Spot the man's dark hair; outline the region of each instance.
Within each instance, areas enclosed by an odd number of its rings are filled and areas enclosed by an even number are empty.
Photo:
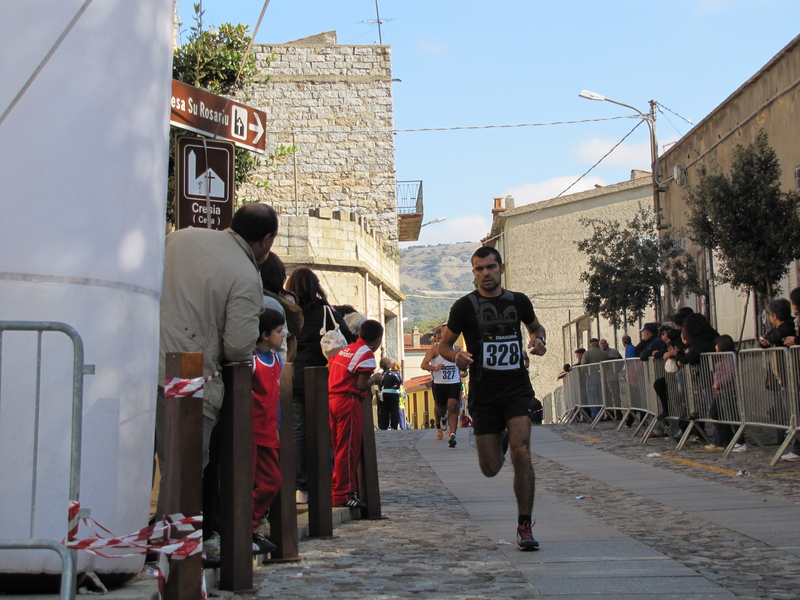
[[[579,348],[575,350],[575,353],[580,354],[584,354],[586,351],[587,350],[583,348]]]
[[[673,328],[669,325],[665,325],[667,324],[660,326],[658,331],[660,335],[671,330]]]
[[[492,247],[488,246],[481,246],[472,254],[471,261],[475,258],[483,259],[489,256],[494,256],[497,260],[498,264],[503,264],[501,255],[499,251]]]
[[[626,334],[627,335],[623,335],[621,339],[624,345],[626,342],[627,344],[631,344],[632,342],[632,340],[630,336]]]
[[[677,311],[674,318],[674,322],[677,326],[682,327],[687,316],[694,313],[693,309],[689,307],[683,307]]]
[[[800,309],[800,287],[795,287],[790,293],[789,298],[792,304]]]
[[[372,320],[366,320],[361,325],[359,331],[359,336],[361,339],[369,344],[374,342],[383,336],[384,330],[383,326],[378,321]]]
[[[279,311],[272,309],[265,309],[259,317],[259,336],[265,332],[268,336],[277,328],[285,324],[285,318]]]
[[[270,252],[260,267],[260,272],[262,281],[262,285],[264,289],[275,294],[279,294],[283,291],[283,287],[286,277],[286,269],[282,260],[274,253]]]
[[[230,224],[231,229],[249,243],[258,242],[262,240],[268,235],[277,236],[278,230],[278,217],[276,212],[271,206],[261,203],[252,203],[244,206],[236,211]]]
[[[683,336],[689,344],[690,343],[702,337],[710,337],[713,335],[714,340],[719,335],[713,328],[706,317],[701,313],[694,313],[687,315],[684,321]]]
[[[594,343],[599,344],[599,339],[597,338],[592,338],[589,340],[589,344],[590,344]]]
[[[768,304],[767,310],[769,314],[773,314],[781,322],[787,321],[791,319],[791,306],[789,300],[782,298],[780,299],[775,299]]]

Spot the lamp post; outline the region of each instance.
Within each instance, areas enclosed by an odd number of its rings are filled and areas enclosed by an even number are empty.
[[[653,187],[653,204],[655,213],[657,230],[661,230],[661,217],[660,210],[659,193],[661,185],[658,176],[658,164],[659,160],[656,127],[656,100],[649,100],[650,109],[649,113],[645,113],[633,106],[617,101],[587,90],[582,90],[579,95],[581,98],[598,101],[604,101],[619,105],[634,110],[647,124],[649,129],[650,137],[651,164]]]
[[[448,218],[445,216],[440,216],[426,223],[424,223],[419,227],[422,227],[433,224],[441,222],[446,220]]]

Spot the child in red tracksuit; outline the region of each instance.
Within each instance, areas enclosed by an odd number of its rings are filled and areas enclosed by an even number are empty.
[[[381,374],[372,375],[377,366],[374,353],[382,344],[383,326],[377,321],[367,320],[360,327],[358,340],[344,348],[329,360],[329,412],[331,439],[334,455],[334,467],[332,477],[332,502],[334,506],[346,506],[352,508],[367,508],[357,497],[357,468],[360,461],[363,419],[361,402],[369,388],[381,380]]]
[[[285,334],[284,330],[285,318],[280,312],[266,308],[259,318],[259,338],[256,345],[253,361],[253,380],[252,384],[253,412],[252,429],[253,451],[253,511],[252,518],[254,554],[265,554],[273,551],[276,547],[260,533],[256,529],[262,516],[267,513],[282,484],[279,455],[279,408],[281,361],[277,352],[281,347]]]

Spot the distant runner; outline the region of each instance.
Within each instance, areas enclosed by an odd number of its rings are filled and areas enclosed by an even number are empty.
[[[514,474],[514,487],[518,508],[517,545],[523,551],[539,550],[539,544],[532,534],[532,514],[535,486],[534,472],[530,455],[530,440],[533,392],[525,361],[520,324],[524,324],[530,338],[527,346],[533,355],[543,356],[546,352],[545,328],[539,323],[528,296],[503,289],[500,284],[505,268],[500,254],[495,248],[483,246],[472,255],[472,265],[477,284],[477,290],[458,300],[453,306],[438,349],[439,355],[455,363],[459,369],[469,368],[470,380],[468,401],[475,434],[480,468],[486,477],[494,477],[504,464],[503,431],[508,430]],[[453,344],[461,333],[464,337],[468,351],[454,349]]]
[[[432,388],[435,401],[435,412],[437,428],[437,439],[443,439],[441,421],[447,412],[448,435],[450,448],[455,448],[457,444],[456,433],[459,415],[459,402],[461,391],[461,382],[459,370],[453,362],[447,360],[440,355],[438,343],[441,339],[442,331],[440,327],[434,331],[433,339],[435,343],[427,352],[421,364],[421,368],[431,372],[432,378]],[[455,346],[456,350],[461,350],[459,346]]]

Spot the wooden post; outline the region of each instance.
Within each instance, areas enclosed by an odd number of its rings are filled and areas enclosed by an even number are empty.
[[[164,515],[182,513],[186,516],[194,516],[202,513],[202,442],[203,402],[201,392],[197,397],[165,398],[164,425],[164,440],[165,462],[160,485],[164,487],[163,498]],[[170,573],[164,589],[164,600],[193,600],[201,596],[201,555],[195,555],[182,560],[170,560]],[[166,378],[192,379],[203,376],[203,353],[167,353],[165,367]]]
[[[309,527],[309,537],[332,537],[333,531],[331,485],[331,444],[328,397],[328,367],[305,367],[305,388],[306,445],[309,503],[308,507]]]
[[[280,436],[280,466],[283,477],[282,487],[270,508],[270,541],[276,545],[276,550],[270,554],[272,559],[289,560],[299,559],[298,532],[295,487],[294,429],[292,383],[293,369],[291,362],[283,366],[281,377],[280,405],[281,409]]]
[[[359,499],[367,504],[367,508],[362,510],[362,517],[370,519],[382,519],[378,474],[374,424],[371,398],[368,394],[362,401],[363,424],[361,456],[358,469],[358,479]]]
[[[225,394],[218,425],[220,429],[220,536],[221,540],[220,589],[236,592],[245,592],[253,589],[252,519],[253,503],[252,454],[252,364],[248,362],[224,367],[223,374]]]

